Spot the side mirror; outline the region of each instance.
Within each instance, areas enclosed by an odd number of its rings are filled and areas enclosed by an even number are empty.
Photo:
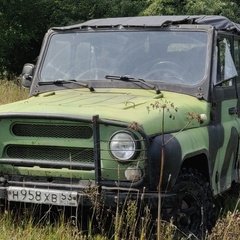
[[[22,86],[26,88],[30,88],[32,81],[34,71],[34,67],[36,67],[32,64],[28,63],[24,65],[22,72]]]

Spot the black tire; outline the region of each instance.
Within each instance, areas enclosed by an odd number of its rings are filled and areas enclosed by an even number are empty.
[[[172,190],[173,193],[176,193],[176,198],[174,202],[173,208],[168,211],[168,220],[172,220],[177,227],[180,231],[186,234],[194,234],[197,238],[204,239],[207,231],[210,232],[211,228],[213,227],[215,216],[213,208],[213,200],[212,195],[209,184],[205,181],[199,172],[195,170],[184,170],[180,174],[175,185]]]

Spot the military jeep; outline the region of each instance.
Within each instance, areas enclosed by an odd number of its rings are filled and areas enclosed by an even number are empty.
[[[1,130],[0,163],[1,198],[11,202],[22,202],[77,207],[91,206],[92,202],[88,192],[89,188],[95,189],[97,195],[104,199],[105,207],[113,207],[127,199],[141,200],[155,210],[158,206],[160,197],[162,218],[172,220],[182,231],[202,236],[205,231],[211,229],[214,222],[214,198],[239,182],[239,143],[240,123],[239,119],[240,69],[240,26],[226,18],[221,16],[151,16],[140,17],[97,19],[74,25],[61,27],[53,27],[45,35],[36,65],[26,63],[23,68],[22,85],[29,88],[29,98],[19,102],[4,105],[0,107]]]

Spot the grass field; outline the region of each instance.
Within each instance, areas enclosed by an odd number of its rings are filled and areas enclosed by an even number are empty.
[[[86,239],[101,240],[113,239],[118,240],[153,239],[149,237],[155,233],[150,231],[150,215],[148,210],[144,209],[144,215],[140,219],[134,202],[128,202],[123,210],[119,208],[114,212],[111,212],[112,216],[112,221],[107,225],[111,224],[110,228],[105,226],[105,215],[103,215],[101,210],[98,205],[93,211],[95,218],[90,218],[86,227],[88,231],[84,232],[79,229],[74,218],[64,218],[62,214],[54,220],[50,217],[51,208],[42,215],[38,215],[33,208],[25,208],[20,212],[18,208],[9,208],[1,210],[0,219],[0,240],[20,240],[24,239],[39,240],[82,240]],[[222,197],[225,206],[222,210],[215,227],[207,239],[214,240],[222,239],[225,240],[231,239],[235,240],[240,239],[240,219],[239,204],[238,200],[239,198],[238,189],[232,195],[228,194]],[[1,80],[0,85],[0,105],[27,98],[28,94],[28,90],[22,88],[19,81],[7,81]],[[173,225],[162,222],[161,231],[162,229],[162,240],[172,239],[173,233],[176,229]],[[187,235],[185,239],[190,239]]]

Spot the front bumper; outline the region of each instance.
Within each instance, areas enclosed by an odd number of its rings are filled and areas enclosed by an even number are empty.
[[[136,189],[128,189],[115,187],[113,188],[109,187],[100,189],[96,187],[94,188],[85,188],[78,190],[73,185],[71,190],[65,186],[60,189],[60,186],[56,187],[50,186],[47,188],[43,188],[40,183],[39,186],[30,187],[31,184],[26,184],[23,186],[12,186],[0,187],[0,199],[9,202],[23,202],[37,204],[42,204],[64,206],[78,207],[81,206],[91,207],[95,205],[96,201],[101,203],[106,208],[116,208],[117,206],[125,203],[129,200],[134,200],[137,204],[146,205],[152,209],[157,209],[159,202],[159,198],[161,198],[161,208],[171,208],[171,203],[173,203],[176,196],[175,194],[171,194],[165,193],[160,194],[156,192],[141,192]]]

